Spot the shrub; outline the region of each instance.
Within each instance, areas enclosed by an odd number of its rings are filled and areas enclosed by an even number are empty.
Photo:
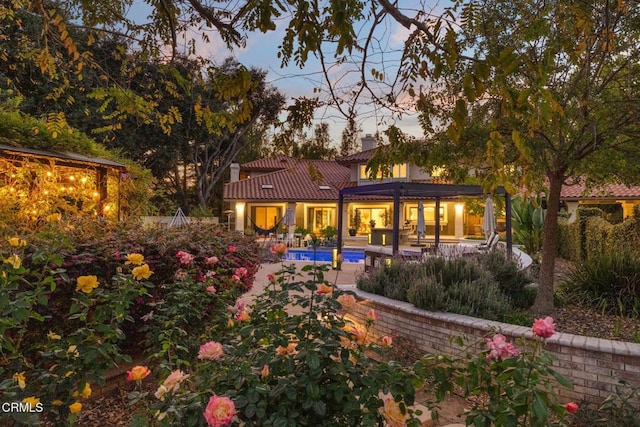
[[[219,325],[214,319],[226,316],[226,307],[251,286],[257,266],[254,241],[233,243],[234,234],[227,236],[215,232],[206,236],[207,227],[147,232],[134,224],[111,225],[107,223],[62,222],[48,225],[27,239],[22,235],[8,235],[0,238],[0,310],[3,314],[0,324],[0,373],[4,379],[0,384],[1,401],[16,401],[33,396],[47,407],[46,416],[56,423],[74,422],[79,405],[70,408],[80,397],[91,394],[87,384],[101,383],[107,368],[131,359],[124,346],[137,354],[144,350],[141,330],[146,323],[149,332],[153,327],[153,350],[162,358],[182,362],[200,340],[198,331],[210,324]],[[37,423],[38,414],[11,414],[15,421],[32,425]],[[185,246],[198,248],[195,255],[177,250],[176,246],[186,241]],[[144,249],[156,252],[151,257],[143,253]],[[207,290],[211,285],[217,289],[215,293]]]
[[[125,265],[107,282],[94,276],[82,276],[71,279],[61,267],[62,261],[59,256],[26,246],[26,241],[16,238],[10,240],[10,248],[0,247],[0,255],[4,261],[0,266],[0,310],[3,314],[0,324],[0,350],[3,356],[0,366],[0,374],[6,379],[0,383],[0,397],[3,402],[13,402],[32,397],[47,407],[45,416],[59,423],[63,420],[73,423],[77,415],[69,407],[92,393],[89,385],[102,382],[105,371],[116,364],[132,359],[123,353],[119,345],[125,338],[123,327],[125,323],[132,320],[129,313],[136,299],[147,294],[148,283],[136,277],[130,266]],[[9,413],[15,422],[33,425],[38,423],[38,413]],[[62,293],[68,300],[68,304],[60,304]]]
[[[302,269],[309,278],[300,278],[294,267],[286,267],[272,278],[272,283],[250,308],[237,306],[244,315],[233,314],[232,325],[225,331],[215,331],[207,336],[210,356],[197,359],[193,353],[188,384],[166,393],[158,393],[162,398],[153,408],[162,420],[162,425],[201,425],[206,408],[224,401],[230,416],[236,411],[234,422],[258,426],[266,425],[380,426],[386,416],[382,408],[393,405],[409,425],[420,425],[409,408],[414,402],[415,386],[419,383],[410,370],[392,362],[380,363],[369,357],[370,352],[379,353],[382,347],[373,341],[368,329],[375,321],[373,314],[365,326],[352,325],[339,314],[341,293],[324,279],[327,266],[308,266]],[[300,314],[290,315],[283,309],[288,306],[297,306]],[[389,392],[392,397],[386,402],[379,395],[380,391]],[[391,344],[386,338],[381,344]]]
[[[579,263],[570,273],[568,277],[560,287],[561,292],[566,295],[570,295],[573,300],[591,307],[602,310],[603,312],[621,315],[640,316],[640,257],[635,253],[625,250],[620,250],[615,252],[611,252],[595,255],[588,261]]]
[[[467,346],[462,339],[455,340],[461,347],[459,356],[428,355],[416,364],[417,375],[426,380],[438,399],[442,399],[450,392],[462,393],[465,397],[472,396],[469,402],[471,407],[465,414],[466,425],[483,426],[529,426],[574,425],[566,422],[579,407],[573,402],[564,405],[560,403],[557,395],[558,387],[572,388],[571,384],[561,375],[551,368],[553,360],[552,356],[543,350],[544,339],[537,336],[532,347],[529,340],[521,339],[512,344],[505,336],[494,331],[481,342]],[[553,328],[544,331],[547,338],[553,334]],[[536,332],[536,323],[543,320],[539,319],[534,322],[533,332]]]
[[[520,309],[529,309],[534,302],[536,294],[535,289],[529,286],[533,282],[532,278],[513,261],[507,260],[504,254],[498,251],[494,251],[486,254],[481,254],[478,258],[480,265],[488,270],[498,284],[500,291],[509,297],[514,306]]]
[[[407,263],[396,260],[389,265],[375,270],[367,276],[358,279],[357,285],[359,289],[391,298],[410,302],[420,308],[433,311],[443,311],[482,317],[494,320],[503,320],[515,316],[515,310],[529,307],[535,298],[535,290],[526,287],[532,280],[520,270],[515,262],[506,260],[502,253],[490,253],[471,258],[462,257],[451,259],[440,257],[431,257],[420,263]]]

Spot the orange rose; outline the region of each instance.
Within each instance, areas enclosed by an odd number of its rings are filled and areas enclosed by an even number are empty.
[[[127,371],[127,380],[129,380],[140,381],[148,376],[151,372],[148,367],[139,365],[134,367],[129,371]]]

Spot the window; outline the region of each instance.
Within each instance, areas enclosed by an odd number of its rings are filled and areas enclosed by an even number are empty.
[[[265,229],[269,229],[275,226],[275,224],[282,218],[281,212],[281,208],[277,207],[261,206],[255,206],[253,214],[253,220],[256,226]]]
[[[403,179],[407,178],[407,163],[397,164],[392,167],[390,171],[391,176],[387,178],[396,179]],[[369,178],[366,169],[366,164],[360,164],[359,167],[359,179],[362,180],[369,180]],[[383,179],[383,173],[379,169],[375,178],[378,179]]]
[[[425,223],[431,225],[435,225],[435,204],[430,205],[428,204],[424,204],[424,215]],[[440,224],[443,225],[447,224],[447,204],[440,205]],[[412,222],[417,222],[418,216],[418,207],[409,207],[408,220]]]
[[[309,209],[309,218],[311,218],[312,231],[316,234],[320,234],[321,230],[329,226],[335,227],[336,219],[336,209],[327,207],[314,207]]]
[[[356,233],[361,234],[366,234],[370,232],[371,228],[370,221],[375,221],[375,227],[378,228],[385,227],[391,224],[391,212],[385,208],[356,208],[357,213],[360,217],[360,223]]]

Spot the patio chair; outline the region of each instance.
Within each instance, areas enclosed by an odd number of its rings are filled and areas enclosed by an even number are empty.
[[[489,252],[493,250],[497,245],[499,241],[499,235],[497,231],[495,231],[487,240],[487,241],[482,243],[477,246],[478,251],[483,252]]]

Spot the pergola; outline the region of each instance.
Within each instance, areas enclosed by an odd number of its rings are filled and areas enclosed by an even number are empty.
[[[364,196],[377,196],[393,199],[393,209],[392,252],[394,256],[398,254],[400,230],[400,203],[402,199],[428,199],[435,200],[435,211],[439,212],[441,199],[447,199],[468,196],[481,196],[485,194],[481,186],[475,185],[439,184],[403,182],[391,182],[385,183],[351,187],[340,190],[338,202],[338,219],[337,248],[338,254],[342,253],[343,219],[343,206],[345,197]],[[507,255],[512,256],[512,244],[511,197],[503,187],[498,187],[494,194],[504,196],[505,200],[506,220],[506,233]],[[435,243],[436,249],[440,242],[440,216],[435,214]]]
[[[99,211],[100,213],[108,197],[107,186],[107,178],[110,169],[117,172],[118,193],[120,189],[121,174],[127,171],[126,166],[120,163],[106,159],[86,156],[79,153],[46,151],[0,144],[0,157],[14,161],[23,162],[26,160],[33,160],[41,163],[48,164],[52,163],[58,166],[80,169],[85,168],[95,171],[96,192],[98,193]],[[117,205],[117,215],[119,221],[120,219],[120,194],[116,195]]]

